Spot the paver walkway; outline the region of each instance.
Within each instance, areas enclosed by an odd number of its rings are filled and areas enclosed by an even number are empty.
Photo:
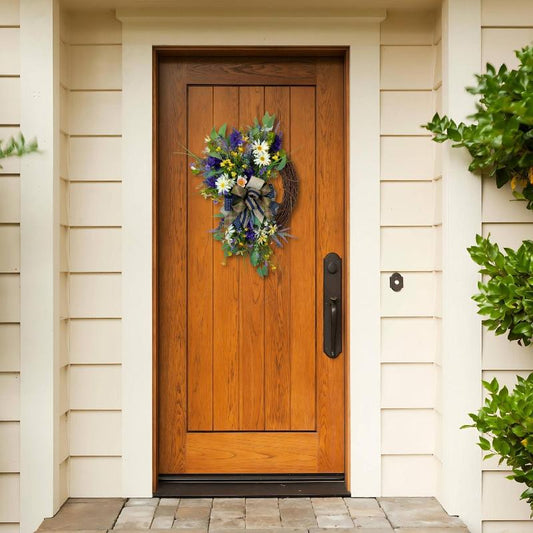
[[[53,518],[44,520],[39,529],[41,533],[48,531],[104,533],[114,531],[118,533],[147,532],[153,533],[179,529],[186,533],[318,533],[335,528],[337,533],[468,533],[467,529],[458,518],[449,516],[434,498],[214,498],[151,498],[147,499],[70,499]]]

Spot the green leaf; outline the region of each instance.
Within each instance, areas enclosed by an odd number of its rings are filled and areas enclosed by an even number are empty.
[[[250,261],[253,267],[257,266],[260,260],[260,255],[258,251],[254,249],[250,256]]]

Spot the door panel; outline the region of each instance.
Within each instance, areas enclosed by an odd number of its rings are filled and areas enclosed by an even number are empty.
[[[158,472],[162,474],[183,473],[342,473],[344,469],[344,389],[345,355],[330,360],[322,351],[322,260],[332,250],[343,258],[345,247],[344,61],[340,58],[233,58],[165,58],[160,61],[158,77],[158,170],[156,188],[157,358]],[[277,269],[263,280],[245,259],[223,257],[220,244],[211,238],[217,208],[198,194],[199,178],[190,174],[183,146],[198,154],[202,152],[205,136],[213,126],[243,127],[266,112],[275,113],[280,122],[284,146],[297,170],[300,184],[298,202],[289,222],[294,239],[275,251]],[[279,177],[273,184],[280,189]]]

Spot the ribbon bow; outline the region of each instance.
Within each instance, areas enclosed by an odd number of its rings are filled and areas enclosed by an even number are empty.
[[[224,221],[226,225],[233,224],[236,228],[247,227],[253,223],[256,217],[261,225],[265,219],[271,219],[280,205],[274,201],[275,195],[275,190],[272,185],[259,178],[251,177],[245,188],[235,184],[231,191],[231,210],[227,209],[226,204],[224,207],[225,214]]]

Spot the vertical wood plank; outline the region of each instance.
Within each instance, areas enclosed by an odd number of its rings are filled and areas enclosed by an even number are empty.
[[[157,336],[158,358],[158,473],[176,473],[185,471],[186,391],[186,378],[187,320],[185,303],[187,298],[186,274],[187,224],[187,162],[186,157],[175,153],[187,140],[186,121],[186,86],[183,77],[183,68],[179,63],[162,61],[159,66],[158,163],[157,201],[158,267],[158,327]]]
[[[188,296],[187,300],[188,344],[187,350],[188,364],[187,376],[188,382],[188,431],[211,430],[213,426],[213,403],[212,398],[213,372],[213,240],[209,230],[213,227],[212,203],[206,200],[198,193],[199,177],[195,176],[189,171],[187,181],[188,187],[187,191],[188,209],[187,220],[188,246],[187,250],[188,270]],[[199,154],[203,151],[205,135],[210,132],[213,125],[213,88],[208,86],[190,86],[188,90],[188,140],[187,147],[194,153]]]
[[[261,430],[265,429],[264,404],[264,280],[260,278],[247,259],[239,263],[241,288],[239,298],[239,350],[240,364],[239,368],[240,382],[240,430]],[[244,86],[239,88],[239,123],[243,126],[251,123],[255,118],[261,119],[264,113],[264,86]]]
[[[225,261],[224,256],[220,243],[214,243],[213,262],[213,273],[214,277],[213,290],[213,326],[214,330],[213,363],[213,382],[214,422],[213,427],[215,431],[228,430],[237,430],[239,425],[239,262],[235,258]],[[227,122],[228,132],[234,127],[238,127],[239,120],[238,97],[238,87],[223,86],[214,88],[214,124],[217,128]]]
[[[296,430],[314,430],[316,426],[316,315],[316,289],[315,285],[316,269],[316,230],[315,223],[317,194],[315,172],[315,87],[291,87],[291,157],[297,170],[300,182],[298,201],[290,221],[291,233],[297,237],[290,242],[291,254],[290,270],[291,274],[291,282],[289,294],[291,312],[290,316],[292,336],[290,345],[291,359],[291,429]]]
[[[265,430],[290,430],[291,369],[290,336],[291,332],[290,311],[290,291],[291,277],[290,264],[291,252],[290,245],[280,248],[273,244],[274,252],[273,260],[277,270],[271,272],[265,281]],[[283,134],[283,147],[290,155],[290,131],[291,127],[290,116],[290,87],[265,87],[265,110],[276,115],[276,119],[280,125],[280,130]],[[272,181],[278,193],[277,201],[281,201],[281,178],[279,177]]]
[[[322,292],[323,276],[323,257],[330,252],[335,252],[344,259],[344,174],[345,170],[344,153],[344,101],[343,62],[334,58],[317,58],[317,109],[316,132],[317,160],[317,186],[316,190],[317,210],[317,235],[316,280],[318,297],[317,302],[317,392],[318,396],[317,427],[319,435],[318,465],[321,472],[342,472],[344,468],[344,374],[345,356],[343,352],[335,359],[330,359],[323,352],[323,326],[322,322],[323,310]]]

